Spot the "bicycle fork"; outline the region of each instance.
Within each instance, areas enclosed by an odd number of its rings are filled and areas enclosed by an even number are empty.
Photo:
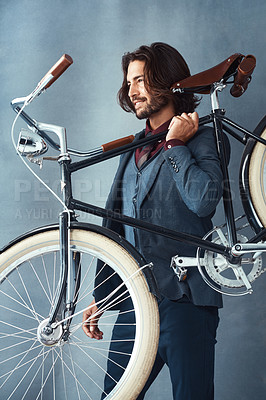
[[[70,332],[69,331],[70,326],[75,309],[75,302],[78,295],[80,280],[80,253],[72,253],[70,250],[70,230],[69,211],[63,211],[60,216],[59,226],[60,246],[60,275],[54,300],[49,317],[43,321],[41,323],[38,329],[38,338],[44,345],[51,346],[55,345],[62,340],[67,341]]]
[[[61,171],[61,191],[65,208],[61,213],[59,217],[59,242],[60,264],[60,275],[55,296],[49,317],[39,325],[38,333],[39,339],[43,343],[50,346],[58,343],[61,339],[66,341],[69,335],[69,329],[75,309],[75,301],[78,295],[80,280],[80,253],[71,253],[70,244],[70,225],[72,218],[72,211],[68,209],[69,201],[72,196],[70,175],[68,169],[70,158],[67,152],[66,141],[66,137],[64,128],[55,126],[45,125],[46,130],[50,129],[57,134],[60,140],[60,147],[61,153],[58,160]],[[64,322],[60,323],[61,319]]]

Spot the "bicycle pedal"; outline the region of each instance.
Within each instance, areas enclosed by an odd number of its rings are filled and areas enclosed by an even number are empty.
[[[186,280],[187,278],[187,268],[183,267],[179,265],[177,265],[177,262],[178,256],[174,256],[176,257],[172,257],[171,263],[171,267],[174,271],[177,276],[179,281],[181,282]]]

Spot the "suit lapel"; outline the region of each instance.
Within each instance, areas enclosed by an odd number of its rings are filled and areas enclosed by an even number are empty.
[[[149,198],[149,194],[152,187],[155,183],[159,172],[161,167],[165,160],[164,159],[162,155],[162,151],[160,151],[160,152],[152,163],[152,170],[151,170],[147,180],[145,183],[145,187],[144,189],[144,184],[142,184],[142,189],[140,195],[139,200],[140,208],[147,195]]]
[[[123,178],[124,172],[127,164],[134,153],[134,151],[129,151],[123,155],[122,156],[121,160],[116,173],[113,185],[109,194],[109,196],[106,203],[106,208],[108,209],[112,209],[121,210],[121,185]],[[135,135],[135,137],[134,142],[144,137],[145,131],[145,129]]]
[[[109,209],[121,210],[121,200],[122,196],[121,189],[121,184],[126,166],[134,153],[134,151],[129,151],[123,155],[117,171],[115,179],[109,196],[106,204],[106,208]],[[156,180],[158,174],[161,167],[164,162],[164,159],[160,150],[160,154],[158,154],[153,162],[153,166],[148,179],[146,185],[145,189],[141,191],[139,200],[141,205],[146,197],[149,193],[152,187]],[[144,130],[136,134],[134,141],[141,139],[144,137],[145,130]]]

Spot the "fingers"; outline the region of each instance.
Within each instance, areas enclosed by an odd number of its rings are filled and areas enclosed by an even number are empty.
[[[174,124],[177,120],[181,123],[187,122],[192,128],[197,130],[198,129],[199,117],[197,112],[192,112],[194,113],[183,113],[179,116],[175,116],[172,120],[171,123],[173,122]]]
[[[197,130],[198,130],[199,120],[199,116],[197,112],[192,112],[194,113],[190,113],[189,112],[188,117],[190,117],[194,124],[194,126],[196,129]]]
[[[103,332],[99,330],[98,326],[98,322],[99,318],[88,316],[85,315],[83,322],[83,330],[87,336],[93,339],[101,340],[103,337]]]
[[[85,334],[89,337],[94,339],[101,340],[103,337],[103,333],[98,327],[98,322],[101,315],[102,315],[95,304],[95,300],[93,300],[88,309],[84,311],[83,316],[82,323],[83,321],[82,328]]]
[[[168,129],[169,129],[166,139],[166,140],[175,139],[179,139],[185,142],[187,141],[197,132],[199,123],[199,117],[196,111],[192,113],[183,113],[180,115],[173,117],[171,121]]]

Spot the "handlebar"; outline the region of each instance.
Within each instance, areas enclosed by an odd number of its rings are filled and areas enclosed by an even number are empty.
[[[73,60],[69,55],[65,54],[57,61],[57,62],[46,74],[41,80],[39,83],[40,85],[47,80],[47,76],[48,78],[50,74],[54,77],[44,86],[44,89],[46,89],[52,85],[65,71],[73,62]]]
[[[73,149],[68,148],[67,150],[69,154],[81,157],[88,157],[99,154],[107,152],[126,145],[132,143],[134,139],[134,135],[130,135],[101,145],[94,149],[84,152]],[[44,128],[44,124],[40,123],[33,119],[24,111],[18,106],[16,106],[13,108],[16,113],[20,113],[20,117],[27,123],[28,127],[33,128],[33,132],[37,133],[38,135],[54,149],[58,151],[62,151],[60,145],[53,140]],[[51,128],[50,132],[57,134],[56,131]],[[28,132],[28,138],[31,134],[31,132]]]
[[[120,147],[133,142],[134,138],[134,135],[129,135],[131,136],[122,137],[124,138],[119,139],[106,143],[102,145],[101,144],[102,150],[104,152]]]
[[[73,62],[72,58],[68,54],[64,54],[57,62],[45,75],[41,80],[33,91],[29,95],[25,97],[17,98],[11,101],[12,108],[16,111],[17,105],[24,103],[24,106],[27,106],[29,104],[46,89],[52,85],[65,71]]]

